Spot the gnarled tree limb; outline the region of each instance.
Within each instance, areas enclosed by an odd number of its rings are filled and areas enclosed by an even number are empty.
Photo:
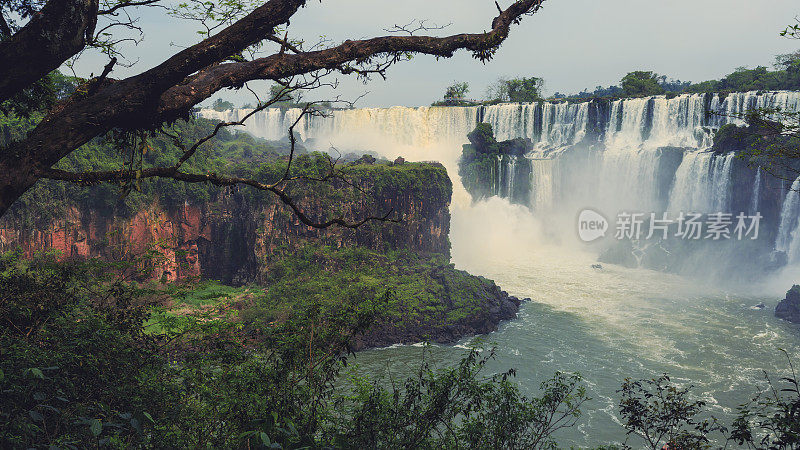
[[[82,50],[93,35],[97,18],[98,4],[97,0],[50,0],[27,24],[11,37],[0,42],[0,103],[8,99],[59,67],[62,63]]]
[[[115,128],[131,129],[154,128],[188,114],[193,106],[225,87],[240,87],[249,80],[265,79],[276,80],[320,70],[337,70],[344,73],[359,72],[358,65],[368,64],[372,56],[420,53],[450,58],[459,48],[472,51],[475,57],[483,61],[488,60],[508,35],[511,25],[516,23],[525,15],[538,11],[544,0],[518,0],[493,19],[491,31],[475,34],[461,34],[445,37],[413,36],[389,36],[357,41],[347,41],[329,49],[293,54],[283,52],[253,61],[222,64],[228,57],[275,34],[275,27],[287,23],[306,0],[270,0],[250,14],[213,36],[178,53],[161,64],[139,75],[118,81],[108,80],[91,95],[79,93],[53,109],[24,140],[14,143],[0,153],[0,215],[45,172],[62,158],[90,140]]]

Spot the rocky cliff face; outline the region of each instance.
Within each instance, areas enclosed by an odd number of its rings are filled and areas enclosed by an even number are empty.
[[[800,323],[800,286],[794,285],[787,293],[786,297],[775,307],[775,316],[793,323]]]
[[[321,230],[303,225],[289,209],[272,196],[230,188],[220,189],[212,201],[199,204],[186,202],[182,206],[166,208],[158,200],[128,217],[73,205],[65,206],[56,219],[28,228],[8,217],[0,221],[0,252],[21,248],[26,254],[49,249],[59,250],[63,258],[80,258],[97,257],[110,261],[130,260],[152,268],[151,277],[171,281],[200,277],[235,284],[260,281],[272,260],[311,239],[336,247],[358,245],[378,251],[405,249],[423,253],[449,253],[449,205],[452,186],[444,168],[438,164],[407,164],[374,164],[357,167],[353,175],[363,192],[358,195],[344,194],[344,186],[323,187],[307,186],[294,192],[294,196],[308,216],[320,220],[337,215],[354,218],[370,215],[382,215],[391,209],[393,217],[402,217],[402,223],[370,223],[354,230],[337,227]]]

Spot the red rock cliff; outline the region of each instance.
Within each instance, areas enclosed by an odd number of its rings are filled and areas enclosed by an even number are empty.
[[[128,218],[66,204],[58,219],[27,229],[7,217],[0,221],[0,252],[21,248],[26,254],[49,249],[59,250],[63,258],[98,257],[107,260],[133,260],[149,254],[146,265],[153,268],[152,277],[171,281],[196,277],[215,279],[228,283],[258,282],[274,256],[303,244],[305,240],[314,239],[336,247],[358,245],[379,251],[405,249],[426,253],[449,253],[449,204],[452,187],[443,167],[427,163],[421,172],[428,180],[420,186],[420,179],[404,179],[404,175],[382,169],[381,174],[369,176],[365,183],[371,187],[377,186],[370,200],[339,198],[335,189],[297,200],[310,217],[323,218],[335,213],[354,217],[392,210],[403,218],[403,223],[370,223],[356,230],[340,228],[319,230],[301,224],[289,209],[270,197],[249,195],[235,188],[221,189],[213,201],[202,204],[186,203],[179,207],[164,208],[158,200]]]

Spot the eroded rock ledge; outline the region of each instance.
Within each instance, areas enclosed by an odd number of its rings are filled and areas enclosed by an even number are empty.
[[[346,301],[365,301],[393,295],[368,330],[351,341],[354,349],[427,341],[450,344],[464,337],[494,331],[501,321],[515,318],[521,301],[501,290],[494,282],[456,269],[449,262],[450,201],[453,187],[443,166],[437,163],[377,162],[373,159],[349,166],[350,174],[368,196],[348,196],[336,187],[297,189],[292,194],[309,216],[321,219],[333,213],[355,218],[367,211],[395,211],[403,223],[372,223],[355,230],[340,228],[321,230],[302,225],[288,209],[269,196],[242,189],[218,189],[207,202],[188,201],[175,205],[159,197],[130,214],[88,206],[99,202],[64,201],[63,209],[38,216],[28,213],[24,222],[14,213],[0,221],[0,252],[19,248],[26,254],[49,249],[59,250],[63,258],[98,258],[110,261],[131,260],[149,252],[158,255],[137,264],[150,265],[150,278],[164,282],[209,279],[232,285],[255,284],[283,293],[282,299],[270,301],[283,311],[303,311],[314,299],[300,299],[302,291],[318,292],[318,286],[356,286],[345,300],[344,290],[318,294],[331,309]],[[304,266],[303,272],[280,274],[292,257],[292,264]],[[317,285],[303,281],[316,277]],[[267,315],[275,311],[261,305]]]

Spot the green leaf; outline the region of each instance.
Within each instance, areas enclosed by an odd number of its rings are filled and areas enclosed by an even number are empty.
[[[266,433],[262,432],[260,432],[259,436],[261,441],[264,446],[271,447],[272,444],[270,439]]]
[[[149,413],[145,412],[143,412],[142,415],[152,423],[155,424],[155,422],[151,415]]]
[[[102,424],[100,420],[98,419],[92,419],[90,423],[90,430],[95,437],[99,436],[101,434],[102,430]]]

